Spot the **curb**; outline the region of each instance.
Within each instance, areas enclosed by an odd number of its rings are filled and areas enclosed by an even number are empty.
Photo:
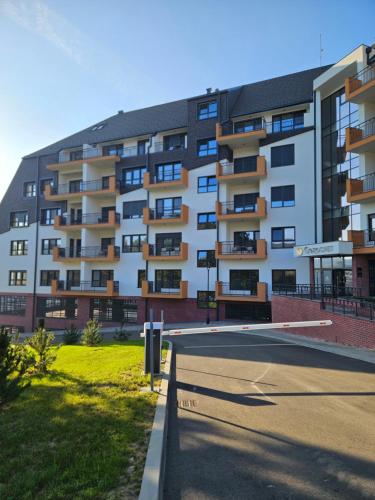
[[[173,346],[172,342],[168,341],[169,345],[162,377],[161,385],[156,407],[155,415],[148,448],[139,497],[139,500],[159,500],[162,498],[163,490],[166,453],[166,445],[168,425],[168,409],[169,387]]]

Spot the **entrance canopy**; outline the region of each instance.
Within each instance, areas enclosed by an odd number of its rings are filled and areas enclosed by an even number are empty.
[[[294,248],[294,257],[319,257],[341,255],[339,256],[352,255],[353,253],[353,243],[345,241],[335,241],[331,242],[328,242],[296,246]]]

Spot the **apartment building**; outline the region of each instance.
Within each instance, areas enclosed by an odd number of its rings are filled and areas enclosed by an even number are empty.
[[[30,331],[41,318],[49,328],[63,328],[71,323],[81,326],[91,317],[109,326],[124,321],[143,323],[151,307],[158,318],[163,309],[167,322],[218,319],[269,320],[273,290],[303,283],[338,283],[345,290],[350,280],[375,296],[371,283],[373,244],[374,176],[374,74],[370,51],[363,45],[334,66],[322,67],[225,90],[207,90],[206,94],[139,110],[119,113],[23,158],[18,170],[0,205],[0,250],[3,257],[0,279],[0,323]]]

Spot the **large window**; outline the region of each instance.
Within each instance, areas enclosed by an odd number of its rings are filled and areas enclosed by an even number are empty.
[[[295,153],[294,144],[289,144],[287,145],[271,147],[271,168],[285,166],[294,165],[295,161]]]
[[[142,252],[142,248],[143,244],[147,242],[147,238],[146,234],[134,234],[132,235],[125,235],[123,236],[122,245],[122,252],[125,253],[129,253]]]
[[[197,253],[197,267],[202,267],[206,268],[208,267],[213,268],[211,267],[216,267],[215,250],[198,250]]]
[[[28,253],[28,240],[12,240],[10,246],[10,255],[13,256],[18,256],[27,255]]]
[[[103,156],[111,156],[113,155],[118,156],[122,156],[123,152],[123,144],[120,143],[118,144],[103,146],[102,150],[103,154]]]
[[[155,270],[155,292],[161,292],[165,291],[166,292],[170,290],[176,290],[180,288],[181,274],[181,270]]]
[[[217,190],[217,185],[216,176],[212,175],[214,176],[207,176],[199,177],[198,180],[198,193],[216,192]]]
[[[67,298],[37,297],[37,317],[42,318],[70,319],[76,319],[78,314],[77,313],[77,298]]]
[[[160,164],[155,166],[156,178],[156,182],[168,182],[182,179],[181,178],[181,170],[182,166],[181,162],[175,162],[171,163]]]
[[[304,111],[296,111],[296,112],[280,114],[281,115],[276,115],[272,117],[272,130],[274,133],[288,131],[303,128],[304,126]]]
[[[216,216],[215,212],[211,212],[207,213],[199,213],[197,217],[197,228],[198,230],[211,229],[215,229],[216,227]]]
[[[259,281],[259,270],[230,270],[230,280],[229,289],[232,290],[245,291],[249,291],[255,293],[257,288],[257,284]]]
[[[287,207],[291,207],[295,205],[295,185],[289,185],[285,186],[273,187],[271,189],[271,208]]]
[[[26,211],[19,211],[15,212],[11,212],[10,215],[10,227],[12,228],[16,228],[27,227],[29,224],[28,212]]]
[[[288,270],[282,269],[284,270],[272,270],[272,290],[275,291],[286,289],[291,290],[295,289],[296,281],[296,270]]]
[[[143,208],[146,207],[146,200],[139,200],[135,201],[125,202],[123,204],[123,219],[137,219],[142,217],[143,215]]]
[[[114,274],[113,270],[92,270],[92,286],[95,287],[106,287],[107,285],[107,281],[113,281]]]
[[[181,134],[177,134],[165,136],[163,139],[163,147],[164,151],[171,151],[185,148],[185,141],[186,135],[187,134],[183,133]]]
[[[210,101],[202,103],[198,103],[197,110],[197,116],[198,120],[204,120],[217,117],[217,101]]]
[[[156,200],[156,218],[164,218],[177,217],[181,215],[181,211],[182,197],[174,197],[172,198],[164,198]]]
[[[61,247],[61,239],[53,238],[55,239],[42,239],[41,248],[41,254],[44,255],[51,255],[54,247]]]
[[[124,169],[122,171],[122,184],[128,186],[137,186],[139,187],[143,185],[143,182],[144,174],[146,171],[146,167],[136,167],[138,168]]]
[[[59,208],[49,208],[47,209],[41,209],[41,224],[44,225],[52,225],[54,224],[54,220],[56,216],[61,215],[61,209]]]
[[[29,198],[35,197],[36,195],[36,184],[33,180],[32,182],[25,182],[24,185],[24,197]]]
[[[148,143],[148,140],[138,140],[137,143],[137,154],[138,156],[147,154],[146,153],[146,147]]]
[[[197,291],[197,308],[202,309],[216,309],[217,307],[217,303],[215,300],[215,292],[213,291]]]
[[[276,228],[272,228],[271,233],[271,246],[273,249],[290,248],[295,247],[295,227],[280,227]]]
[[[244,133],[262,129],[263,125],[263,121],[261,117],[257,117],[259,118],[256,118],[234,123],[234,132],[237,133]]]
[[[9,272],[9,286],[26,286],[27,284],[27,271],[23,270],[22,271],[16,270],[12,270],[10,271]]]
[[[211,155],[216,155],[217,153],[217,146],[216,141],[213,137],[212,139],[208,139],[200,140],[197,143],[197,153],[199,157],[203,157]]]
[[[0,295],[0,314],[9,315],[18,315],[22,316],[25,315],[26,309],[26,296],[10,296]]]
[[[59,271],[57,270],[41,270],[40,273],[40,286],[51,286],[52,279],[53,280],[59,280]]]
[[[135,300],[129,299],[118,299],[92,298],[90,301],[90,318],[94,319],[101,322],[109,321],[121,323],[137,323],[137,304]]]

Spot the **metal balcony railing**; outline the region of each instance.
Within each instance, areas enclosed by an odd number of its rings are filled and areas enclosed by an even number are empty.
[[[353,246],[354,248],[367,247],[375,247],[375,230],[364,230],[363,233],[363,241],[362,238],[359,242],[356,238],[353,242]]]
[[[174,151],[185,150],[185,144],[179,144],[168,146],[166,143],[162,142],[156,142],[152,145],[150,153],[154,153],[161,152]]]
[[[250,254],[255,254],[257,250],[257,240],[248,240],[250,241],[240,243],[232,241],[227,241],[221,242],[221,254],[224,255]]]
[[[150,219],[164,219],[177,218],[181,217],[181,209],[179,208],[177,209],[166,209],[162,211],[161,211],[154,209],[150,209],[149,213],[150,215]]]
[[[222,282],[221,287],[222,285],[221,291],[222,295],[241,296],[257,296],[257,281],[253,281],[245,280],[240,282]]]
[[[352,137],[351,141],[354,143],[362,140],[373,135],[375,135],[375,117],[374,117],[352,128],[355,130],[361,131],[363,133],[353,136]]]
[[[103,224],[108,224],[110,221],[110,214],[94,213],[89,214],[83,214],[79,216],[77,215],[72,216],[68,214],[61,216],[61,225],[80,225]],[[115,215],[115,223],[118,224],[120,223],[120,214],[116,212]]]
[[[352,77],[351,76],[350,81],[358,80],[360,81],[362,85],[364,85],[370,82],[375,79],[375,65],[371,65],[366,67],[362,70]]]
[[[56,186],[51,187],[51,194],[57,195],[62,194],[81,193],[95,191],[99,191],[109,189],[110,185],[110,178],[103,178],[95,180],[82,182],[76,184],[68,183],[64,184],[60,184]]]
[[[99,246],[92,246],[88,247],[82,247],[79,249],[64,248],[58,247],[58,254],[60,258],[87,258],[104,257],[108,257],[108,248],[102,248]],[[120,247],[115,246],[115,256],[118,257],[120,256]]]
[[[222,211],[222,215],[236,214],[241,213],[250,213],[257,212],[258,208],[258,204],[256,202],[254,203],[250,203],[241,205],[237,203],[233,202],[223,202],[221,203]]]
[[[165,173],[161,175],[154,175],[152,179],[154,184],[160,183],[177,181],[181,180],[181,170],[177,172],[169,173]]]
[[[180,256],[181,252],[181,245],[177,244],[173,246],[167,246],[163,244],[149,244],[149,255],[152,256]]]
[[[89,281],[72,282],[68,281],[67,282],[59,280],[57,284],[57,289],[62,291],[64,290],[68,291],[87,292],[105,292],[107,288],[107,282]],[[114,292],[118,292],[119,288],[119,281],[113,281]]]
[[[148,281],[148,292],[151,293],[174,294],[179,293],[180,291],[180,281],[172,280],[170,281]]]
[[[257,156],[251,156],[253,157],[248,157],[246,162],[241,162],[241,164],[235,164],[234,162],[230,162],[226,160],[220,160],[221,170],[221,175],[225,176],[226,175],[231,175],[236,174],[256,172],[257,170]]]
[[[362,192],[366,192],[373,191],[375,190],[375,173],[371,173],[364,176],[354,179],[357,180],[362,181]]]

